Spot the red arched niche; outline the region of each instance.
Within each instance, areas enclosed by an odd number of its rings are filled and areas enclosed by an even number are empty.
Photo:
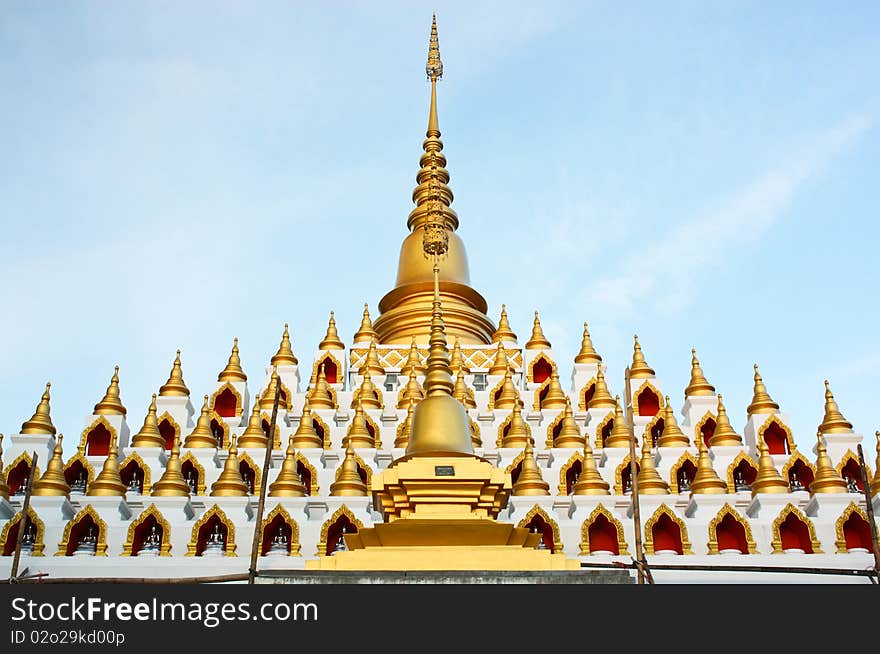
[[[176,434],[176,431],[172,423],[167,419],[163,419],[159,424],[159,430],[160,434],[164,440],[164,446],[165,450],[171,450],[173,446]]]
[[[72,486],[81,475],[83,479],[86,479],[86,491],[88,487],[88,473],[83,463],[79,460],[75,460],[64,472],[65,481],[67,482],[68,486]]]
[[[843,532],[847,549],[860,548],[870,551],[872,548],[872,537],[869,523],[858,513],[853,512],[844,523],[843,528]]]
[[[849,484],[851,479],[855,484],[859,491],[864,492],[864,487],[861,474],[861,468],[857,461],[851,458],[849,458],[841,470],[841,475]]]
[[[212,418],[210,425],[211,432],[215,439],[217,443],[218,448],[223,448],[225,444],[224,443],[224,433],[225,433],[223,428],[216,418]]]
[[[589,548],[591,553],[604,552],[608,552],[614,555],[619,555],[619,546],[616,527],[608,519],[604,514],[599,514],[589,527],[588,532],[588,538]]]
[[[199,471],[192,460],[185,460],[181,466],[181,473],[186,480],[192,479],[192,493],[197,495],[199,486],[203,481],[200,477]]]
[[[578,460],[573,463],[566,472],[565,480],[566,488],[566,494],[568,495],[572,494],[574,486],[575,485],[583,467],[582,463]]]
[[[676,483],[678,484],[679,492],[686,492],[682,490],[682,481],[686,480],[688,488],[692,484],[696,475],[697,469],[694,463],[688,459],[683,462],[676,472]]]
[[[21,460],[15,467],[11,469],[7,476],[7,484],[10,490],[10,496],[15,495],[20,491],[25,489],[30,472],[30,464],[25,460]]]
[[[794,474],[805,490],[809,491],[814,478],[814,474],[810,467],[801,460],[799,459],[789,468],[788,475],[788,480],[791,488],[792,484],[793,486]]]
[[[85,452],[87,456],[106,456],[109,451],[109,446],[111,438],[111,433],[103,423],[97,423],[88,433],[86,439],[86,445]]]
[[[768,426],[763,433],[763,438],[768,448],[770,454],[790,454],[787,433],[777,422],[773,421]]]
[[[155,516],[151,514],[135,528],[133,536],[132,545],[131,556],[137,556],[140,551],[143,547],[154,526],[160,543],[162,543],[165,535],[162,527],[159,523]]]
[[[91,516],[87,514],[71,527],[65,555],[71,557],[79,545],[81,539],[92,529],[96,539],[99,537],[99,528]]]
[[[256,485],[256,474],[252,467],[248,463],[247,461],[241,460],[239,467],[240,475],[248,487],[248,493],[253,495]]]
[[[214,514],[201,526],[198,532],[195,556],[201,556],[205,549],[209,538],[214,531],[217,525],[219,525],[219,531],[222,536],[225,550],[228,544],[228,528],[218,516]]]
[[[261,555],[264,556],[267,554],[273,543],[274,538],[279,534],[279,529],[286,540],[289,549],[292,539],[292,526],[285,520],[283,516],[279,513],[267,524],[263,532],[261,544]]]
[[[544,547],[552,553],[554,551],[554,539],[552,527],[541,515],[537,514],[524,526],[531,532],[536,532],[540,534]]]
[[[129,488],[134,479],[140,491],[143,494],[144,475],[144,471],[136,461],[132,460],[124,467],[120,471],[120,477],[124,485]]]
[[[301,461],[297,461],[297,471],[304,485],[305,485],[307,494],[310,495],[312,494],[312,476],[307,466],[304,465]]]
[[[800,549],[807,553],[813,553],[812,543],[810,537],[808,526],[797,516],[790,512],[785,519],[780,525],[779,532],[781,544],[783,551],[790,549]]]
[[[631,480],[631,467],[628,463],[621,471],[621,482],[624,495],[625,494],[629,493],[632,487]],[[638,460],[636,463],[636,475],[638,476],[640,470],[640,466]]]
[[[214,403],[214,410],[220,417],[235,417],[237,414],[237,398],[235,394],[229,387],[225,387],[216,397]]]
[[[335,551],[340,535],[348,533],[357,533],[358,529],[356,525],[350,521],[347,516],[342,515],[328,528],[326,546],[326,554],[331,555]]]
[[[654,552],[665,550],[673,550],[679,554],[683,554],[682,539],[679,525],[667,514],[663,513],[658,519],[652,527],[652,535]]]
[[[720,552],[727,550],[736,550],[743,554],[748,554],[748,544],[744,527],[738,520],[728,513],[722,519],[715,528],[715,538]]]
[[[650,431],[652,439],[652,447],[657,447],[658,441],[664,429],[665,425],[664,419],[660,418],[652,426]]]
[[[317,365],[319,370],[322,364],[324,367],[325,379],[328,384],[336,384],[339,376],[337,367],[334,361],[328,355]]]
[[[10,556],[14,555],[17,543],[19,529],[22,523],[21,519],[11,526],[7,532],[6,540],[1,554],[4,556]],[[24,519],[25,525],[25,536],[32,522],[29,516]]]
[[[533,380],[536,384],[540,384],[550,378],[553,370],[552,365],[543,357],[539,357],[532,367]]]
[[[713,418],[709,417],[705,421],[700,427],[701,436],[706,447],[710,447],[710,440],[714,433],[717,423]]]
[[[589,404],[595,394],[596,386],[595,382],[592,382],[584,391],[584,407],[589,408]]]
[[[637,398],[638,416],[654,416],[659,412],[660,406],[660,399],[656,393],[649,387],[645,387],[639,394]]]
[[[755,480],[757,476],[757,469],[751,465],[748,461],[743,460],[735,467],[733,475],[735,481],[738,473],[746,484],[751,485]]]

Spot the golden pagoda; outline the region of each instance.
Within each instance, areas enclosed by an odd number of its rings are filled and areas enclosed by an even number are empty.
[[[362,403],[365,408],[378,409],[382,409],[382,404],[379,398],[379,393],[372,381],[371,375],[368,369],[364,369],[362,382],[360,386],[354,393],[350,408],[355,408],[358,403]]]
[[[542,496],[549,495],[549,483],[544,480],[535,460],[534,455],[533,447],[530,439],[527,439],[524,447],[522,460],[519,474],[516,481],[513,485],[513,495],[518,496]]]
[[[762,378],[758,369],[758,364],[754,364],[754,384],[753,397],[751,402],[747,408],[747,412],[750,417],[754,414],[775,413],[779,411],[779,406],[768,394]]]
[[[393,446],[396,448],[407,448],[412,429],[412,425],[414,414],[415,403],[411,402],[407,409],[407,415],[404,422],[399,427]]]
[[[498,341],[496,355],[488,371],[488,375],[504,375],[506,371],[510,370],[511,367],[502,341]]]
[[[696,354],[696,350],[692,348],[692,366],[690,382],[685,390],[685,397],[694,396],[709,396],[715,394],[715,388],[708,381],[705,377]]]
[[[610,486],[601,476],[598,470],[588,438],[584,440],[582,469],[572,490],[572,495],[608,495]]]
[[[353,336],[353,343],[370,342],[374,339],[378,339],[378,335],[373,326],[370,315],[368,306],[365,302],[361,325],[358,330]]]
[[[348,438],[345,449],[345,458],[334,482],[330,487],[330,496],[363,496],[367,495],[367,485],[362,479],[359,472],[352,438]]]
[[[506,309],[506,305],[502,304],[500,317],[497,329],[492,333],[491,341],[500,343],[503,341],[510,341],[515,343],[517,339],[516,335],[512,330],[509,324]]]
[[[211,428],[211,420],[209,402],[209,397],[206,393],[204,396],[203,404],[200,415],[192,432],[186,438],[184,444],[184,448],[214,448],[218,447],[218,443]]]
[[[648,366],[639,343],[638,336],[634,335],[634,347],[632,363],[630,369],[630,378],[634,379],[654,377],[656,372]]]
[[[580,350],[573,361],[576,363],[601,363],[602,359],[600,355],[596,351],[592,343],[590,334],[588,328],[588,323],[584,321],[583,328],[583,335]],[[601,364],[598,368],[601,369]]]
[[[362,402],[358,401],[355,410],[354,416],[352,422],[347,431],[345,439],[346,445],[356,449],[361,448],[373,448],[375,444],[374,436],[369,432],[363,408]]]
[[[426,371],[425,367],[422,363],[416,342],[415,335],[411,339],[410,348],[406,362],[402,369],[403,374],[413,377],[417,375],[424,375]],[[459,347],[459,361],[457,365],[455,361],[451,361],[451,367],[455,370],[460,363],[461,356]]]
[[[548,349],[552,347],[550,342],[546,338],[543,332],[539,317],[538,311],[535,309],[533,326],[531,336],[525,345],[525,349],[530,350],[535,350]]]
[[[262,417],[259,393],[254,399],[253,405],[246,429],[238,438],[238,444],[243,448],[265,448],[268,444],[268,437],[262,426]]]
[[[648,434],[643,438],[642,449],[642,455],[639,464],[639,470],[637,478],[638,482],[638,490],[639,494],[651,495],[666,494],[670,493],[669,487],[666,481],[663,480],[656,468],[653,457],[650,434]]]
[[[317,379],[313,388],[311,388],[307,395],[307,399],[313,409],[319,409],[324,408],[335,409],[336,405],[331,391],[327,383],[323,362],[319,367]]]
[[[566,398],[561,421],[561,428],[559,432],[553,440],[552,446],[559,448],[582,448],[585,441],[585,437],[580,431],[574,419],[570,403],[570,401]]]
[[[834,467],[828,454],[824,441],[822,432],[820,430],[817,434],[817,450],[816,473],[809,489],[811,494],[847,493],[847,486],[846,482],[837,471]]]
[[[359,368],[358,373],[365,376],[368,372],[371,375],[380,376],[385,374],[385,370],[379,360],[376,344],[376,340],[374,337],[370,343],[364,364]]]
[[[111,437],[109,450],[104,462],[102,469],[96,479],[89,484],[87,496],[112,496],[125,497],[126,491],[126,486],[123,482],[120,475],[117,441],[117,437],[114,433]]]
[[[247,381],[247,376],[242,369],[238,345],[238,337],[234,338],[232,350],[226,366],[218,376],[218,381],[225,381],[229,382],[242,381]]]
[[[550,380],[547,387],[547,392],[541,403],[541,409],[549,409],[562,408],[566,406],[569,400],[561,386],[557,369],[554,364],[551,371]]]
[[[50,414],[50,393],[51,383],[47,382],[44,392],[33,416],[28,420],[22,424],[21,434],[48,434],[53,435],[56,433],[56,429],[52,422]]]
[[[465,378],[465,372],[463,367],[459,365],[457,372],[454,390],[453,394],[456,400],[462,403],[467,409],[476,408],[476,402],[473,390],[466,385]],[[517,406],[521,403],[517,402],[514,406]]]
[[[189,396],[190,392],[184,381],[180,355],[182,350],[177,350],[175,359],[168,380],[159,388],[159,396]]]
[[[614,397],[610,393],[606,382],[602,365],[599,363],[597,367],[596,382],[594,392],[588,403],[588,409],[603,408],[610,408],[615,407],[617,403]]]
[[[237,439],[233,434],[230,442],[224,467],[218,479],[212,484],[210,495],[212,496],[233,497],[238,496],[240,497],[247,496],[249,492],[248,484],[242,478],[238,456]]]
[[[118,374],[120,366],[116,365],[110,383],[104,396],[100,402],[95,405],[93,412],[98,415],[126,415],[126,409],[123,405],[120,398],[119,379]]]
[[[146,416],[143,425],[138,433],[133,436],[132,443],[133,447],[155,447],[164,449],[165,445],[165,441],[159,429],[157,414],[157,395],[153,393],[151,402]]]
[[[699,455],[697,470],[690,487],[691,494],[719,494],[728,492],[728,488],[726,482],[721,479],[714,469],[710,455],[703,438],[696,438]]]
[[[275,355],[271,358],[270,363],[273,366],[290,366],[297,365],[298,361],[292,350],[292,345],[289,333],[289,328],[288,323],[285,323],[281,342],[278,350]]]
[[[757,445],[759,453],[758,468],[757,476],[751,486],[752,496],[760,493],[775,494],[790,493],[790,488],[789,484],[780,474],[774,464],[768,448],[762,437],[759,437]]]
[[[663,413],[664,427],[658,439],[657,443],[658,447],[689,447],[690,441],[686,434],[681,430],[678,424],[668,395],[667,394],[663,408]]]
[[[516,403],[513,408],[507,430],[502,437],[501,444],[501,448],[513,448],[524,447],[526,443],[532,441],[530,427],[523,419],[520,404]]]
[[[334,313],[332,310],[330,314],[327,330],[323,339],[319,344],[318,349],[323,351],[332,350],[344,350],[345,346],[338,335]]]
[[[152,485],[151,495],[161,497],[188,497],[191,491],[190,487],[183,475],[180,457],[180,441],[179,437],[175,437],[172,446],[170,456],[167,461],[162,475],[160,479]]]
[[[603,447],[628,447],[631,439],[630,431],[627,426],[621,406],[619,396],[615,396],[615,410],[613,420],[613,426],[611,431],[603,443]]]
[[[314,419],[311,412],[310,400],[306,397],[297,429],[292,436],[293,440],[293,446],[298,449],[309,448],[319,448],[323,447],[323,440],[320,434],[315,430],[314,423]]]
[[[456,370],[461,370],[465,374],[470,374],[471,372],[465,361],[461,350],[460,339],[456,336],[454,346],[450,362],[451,369]]]
[[[510,409],[516,404],[521,403],[519,392],[512,381],[511,369],[506,369],[501,388],[501,392],[493,405],[497,409]]]
[[[825,380],[825,411],[823,420],[819,427],[820,434],[848,433],[852,432],[852,424],[844,418],[832,394],[828,380]]]
[[[418,403],[424,396],[424,392],[422,387],[419,383],[415,374],[409,374],[406,386],[404,387],[397,404],[397,408],[403,409],[412,402]],[[465,393],[465,402],[468,396]]]
[[[69,498],[70,492],[70,488],[66,480],[64,473],[64,466],[62,458],[62,447],[63,435],[59,433],[51,457],[48,463],[45,471],[39,479],[33,483],[31,494],[34,496],[64,496]]]
[[[275,480],[269,487],[267,496],[271,497],[304,497],[308,495],[307,490],[298,472],[294,446],[294,436],[290,435],[288,445],[282,465],[278,475]]]
[[[722,446],[737,446],[742,444],[742,439],[733,428],[729,420],[723,401],[722,395],[718,393],[718,400],[716,426],[709,443],[711,447]]]

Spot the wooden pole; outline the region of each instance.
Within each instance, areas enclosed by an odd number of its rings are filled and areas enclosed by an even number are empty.
[[[872,502],[870,483],[867,475],[867,471],[861,444],[858,444],[857,448],[859,459],[861,477],[866,504],[866,511],[871,530],[872,546],[874,561],[874,571],[877,578],[878,585],[880,585],[880,541],[878,538],[877,526],[875,521]]]
[[[625,397],[626,417],[630,434],[629,444],[630,454],[630,467],[631,497],[633,512],[635,547],[636,551],[637,573],[638,584],[644,584],[646,577],[650,585],[654,583],[645,557],[642,543],[638,478],[635,456],[635,442],[633,412],[630,396],[631,392],[630,369],[628,365],[625,371]]]
[[[22,541],[28,518],[28,512],[38,457],[36,450],[32,458],[28,477],[27,486],[22,506],[21,515],[18,526],[14,556],[10,576],[10,582],[14,583],[18,575],[18,570],[20,558]]]
[[[269,429],[268,441],[266,448],[263,467],[261,473],[261,486],[254,529],[249,570],[247,580],[248,584],[252,585],[257,574],[257,562],[262,546],[261,540],[262,532],[262,524],[268,481],[268,472],[271,460],[271,453],[274,441],[278,409],[280,397],[281,381],[279,376],[277,380]],[[277,366],[273,370],[273,376],[277,376]]]

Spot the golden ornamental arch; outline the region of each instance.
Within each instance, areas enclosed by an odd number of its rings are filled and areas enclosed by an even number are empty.
[[[160,427],[163,421],[167,422],[173,429],[175,438],[181,438],[182,434],[180,425],[168,411],[164,411],[157,419],[157,423]]]
[[[746,451],[740,451],[727,468],[726,481],[729,493],[736,493],[734,475],[734,473],[737,467],[745,460],[756,472],[758,469],[758,464]]]
[[[703,439],[702,429],[710,419],[717,425],[717,415],[708,410],[697,422],[694,427],[692,436],[694,440],[694,444],[698,443],[698,439]]]
[[[546,429],[546,433],[545,448],[554,448],[554,431],[562,422],[564,418],[565,410],[564,408],[558,410],[558,414],[550,420]]]
[[[782,466],[780,474],[784,480],[788,481],[790,478],[790,471],[799,461],[810,470],[815,478],[816,470],[815,464],[810,461],[800,452],[796,450],[791,450],[792,453],[786,463]]]
[[[281,504],[277,504],[268,514],[262,522],[260,530],[260,540],[258,546],[262,552],[262,544],[265,537],[265,530],[277,516],[281,516],[282,520],[291,528],[291,534],[289,544],[289,556],[293,557],[297,556],[301,556],[300,529],[297,522],[293,519],[285,508]]]
[[[555,363],[542,349],[537,356],[535,356],[529,364],[527,374],[527,381],[533,383],[534,383],[534,369],[539,361],[543,360],[543,361],[550,366],[551,370],[557,368]]]
[[[243,400],[242,396],[231,382],[227,381],[213,392],[209,400],[209,406],[212,414],[216,414],[215,404],[217,399],[221,393],[228,389],[235,396],[235,417],[241,417],[243,409]],[[218,413],[216,416],[218,420],[222,421],[223,419]]]
[[[526,528],[531,521],[536,517],[540,517],[544,522],[550,526],[552,530],[553,548],[554,553],[562,552],[563,550],[558,523],[542,508],[536,504],[519,522],[517,528]]]
[[[693,554],[688,536],[687,528],[685,522],[677,515],[672,510],[668,505],[662,503],[645,523],[645,554],[654,554],[653,528],[663,515],[668,516],[679,528],[682,547],[682,553],[685,555]]]
[[[622,523],[600,502],[581,526],[581,538],[579,555],[584,556],[588,556],[591,554],[589,542],[589,530],[592,525],[599,516],[603,516],[614,526],[617,535],[618,549],[618,555],[623,556],[629,556],[628,552]]]
[[[661,415],[660,410],[662,410],[663,398],[664,397],[660,390],[649,380],[645,380],[632,395],[632,405],[635,415],[642,415],[638,413],[638,399],[645,391],[649,389],[654,393],[658,400],[658,404],[660,408],[657,415]]]
[[[154,518],[162,531],[159,556],[170,556],[171,544],[170,539],[171,529],[170,525],[156,506],[157,505],[151,503],[149,507],[142,512],[128,527],[126,539],[121,556],[132,556],[134,539],[137,528],[147,521],[150,517]]]
[[[560,469],[558,491],[558,495],[567,495],[568,491],[567,476],[572,467],[576,464],[583,466],[584,457],[581,451],[575,451],[567,461]]]
[[[483,447],[480,426],[471,418],[469,417],[470,428],[471,432],[472,441],[475,447]]]
[[[206,491],[206,479],[205,470],[194,454],[189,450],[185,455],[180,458],[181,467],[188,462],[192,464],[197,474],[198,478],[196,486],[196,495],[205,495]]]
[[[820,543],[816,535],[814,523],[807,516],[791,503],[788,503],[773,522],[771,527],[772,539],[771,543],[773,554],[779,554],[783,553],[780,530],[782,523],[786,520],[789,515],[793,515],[807,526],[812,548],[814,554],[822,554],[823,552],[820,547]]]
[[[741,525],[744,529],[747,546],[747,550],[749,554],[757,554],[757,548],[752,533],[749,521],[741,515],[729,504],[725,504],[710,522],[708,528],[708,554],[719,554],[719,549],[717,537],[717,528],[728,514]]]
[[[321,429],[322,437],[322,449],[331,449],[332,447],[330,426],[314,411],[312,411],[311,416],[314,427],[316,422],[318,427]]]
[[[788,425],[783,422],[777,414],[771,414],[757,430],[758,436],[763,440],[765,431],[774,423],[785,432],[788,445],[789,452],[794,453],[798,450],[791,430]]]
[[[510,412],[503,421],[502,421],[497,430],[496,447],[501,447],[502,445],[505,428],[509,426],[511,422],[513,414],[513,410],[511,408]]]
[[[614,475],[614,494],[620,495],[624,494],[623,483],[623,471],[629,471],[630,467],[630,456],[628,453],[617,467],[616,467]],[[638,476],[639,468],[639,463],[637,459],[636,464],[636,473]]]
[[[399,423],[396,429],[395,438],[395,443],[399,443],[403,437],[404,433],[408,427],[407,422],[405,419]],[[400,447],[395,444],[394,447]]]
[[[327,352],[314,361],[309,383],[309,388],[313,387],[317,382],[318,373],[320,366],[329,360],[336,366],[337,374],[337,382],[327,382],[328,386],[335,384],[342,384],[344,379],[345,372],[345,368],[341,362],[330,352]]]
[[[191,539],[187,546],[187,551],[185,556],[195,556],[197,552],[199,531],[215,515],[227,529],[227,534],[225,544],[225,556],[230,557],[237,556],[236,552],[237,546],[235,542],[235,527],[234,522],[229,519],[219,505],[214,504],[209,510],[205,512],[193,526],[191,534]]]
[[[259,496],[261,492],[262,473],[261,468],[247,452],[243,452],[238,455],[239,469],[242,463],[246,463],[254,473],[254,483],[253,496]]]
[[[134,451],[119,463],[119,469],[120,471],[124,470],[127,466],[133,462],[139,467],[143,474],[141,495],[148,495],[152,487],[151,480],[151,469],[142,459],[138,452]]]
[[[85,428],[81,434],[80,440],[76,453],[86,455],[87,439],[89,434],[100,425],[104,426],[110,434],[110,438],[111,442],[114,438],[118,438],[118,430],[112,426],[105,416],[100,415]]]
[[[381,449],[382,445],[381,436],[381,431],[379,426],[373,418],[369,414],[367,409],[364,409],[364,417],[368,427],[371,427],[373,431],[374,447],[376,450]]]
[[[215,422],[222,432],[220,439],[218,439],[218,447],[230,443],[230,424],[212,408],[209,411],[209,415],[212,422]]]
[[[584,385],[578,392],[579,401],[578,402],[578,409],[581,411],[587,411],[589,407],[586,401],[586,395],[590,388],[594,388],[597,382],[596,376],[594,376],[584,384]]]
[[[271,414],[268,410],[260,409],[259,414],[261,428],[266,435],[270,424]],[[283,422],[281,418],[277,416],[273,441],[272,445],[273,449],[280,449],[280,438],[282,422]]]
[[[25,461],[29,470],[32,466],[32,456],[26,451],[20,454],[8,465],[3,470],[3,476],[8,485],[9,475],[21,462]],[[34,474],[34,481],[38,480],[42,474],[38,465],[37,464]]]
[[[696,470],[698,465],[698,461],[690,451],[685,451],[680,457],[672,466],[669,473],[670,477],[669,486],[671,494],[679,494],[678,478],[678,474],[685,462],[691,462]]]
[[[326,556],[327,542],[327,538],[330,527],[338,521],[344,515],[359,531],[363,529],[364,525],[346,505],[342,504],[334,513],[330,518],[323,523],[317,548],[317,556]]]
[[[600,420],[596,427],[594,432],[595,444],[595,448],[600,449],[604,448],[603,430],[611,423],[613,422],[615,410],[611,408],[606,415]]]
[[[302,464],[310,474],[310,479],[309,496],[315,496],[319,494],[318,477],[318,473],[315,467],[309,462],[307,458],[297,451],[295,455],[295,460],[298,464]]]
[[[78,450],[64,465],[64,472],[65,476],[70,468],[78,461],[86,472],[87,478],[87,487],[96,477],[94,468],[85,456]]]
[[[29,506],[27,514],[28,521],[35,526],[36,532],[31,557],[44,556],[45,542],[45,524],[38,516],[32,507]],[[12,528],[21,522],[22,513],[20,510],[14,517],[7,521],[0,532],[0,554],[4,550],[6,545],[9,534]]]
[[[87,517],[90,517],[98,529],[97,543],[95,556],[107,556],[107,544],[106,540],[107,532],[107,525],[100,517],[92,505],[86,505],[79,513],[67,522],[64,529],[61,542],[59,543],[55,556],[66,556],[72,529],[76,525]]]
[[[499,396],[502,390],[503,382],[503,378],[497,382],[497,384],[488,392],[488,396],[487,409],[490,411],[494,410],[496,398]]]
[[[505,474],[512,475],[513,471],[521,464],[524,458],[524,452],[520,452],[511,462],[505,469]]]
[[[535,388],[533,395],[533,410],[538,411],[542,411],[541,402],[541,395],[544,390],[548,388],[552,378],[548,377],[545,381]]]
[[[860,466],[859,460],[856,454],[849,448],[846,453],[845,452],[835,467],[838,473],[843,477],[843,470],[851,460],[856,466]],[[869,485],[872,478],[872,471],[867,460],[865,462],[865,469],[867,478],[869,481]]]
[[[642,438],[652,437],[652,447],[654,447],[654,443],[652,435],[652,431],[661,420],[665,424],[665,418],[663,414],[663,407],[652,417],[650,421],[646,424],[642,433]],[[657,440],[659,443],[659,435]]]
[[[870,526],[870,522],[867,513],[859,506],[851,502],[844,510],[840,517],[836,520],[835,525],[836,541],[835,539],[836,552],[844,554],[848,552],[844,530],[844,526],[853,514],[857,514]]]

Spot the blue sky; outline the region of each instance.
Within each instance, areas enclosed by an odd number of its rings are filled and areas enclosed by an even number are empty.
[[[426,124],[429,86],[423,75],[432,10],[437,11],[444,76],[439,89],[440,126],[473,284],[487,298],[493,320],[506,302],[513,329],[526,341],[536,307],[567,381],[585,319],[609,369],[612,392],[620,392],[634,333],[678,409],[689,377],[691,347],[696,347],[708,379],[723,393],[734,427],[742,431],[752,391],[752,363],[759,362],[768,390],[790,418],[800,448],[811,448],[823,413],[824,378],[873,459],[880,367],[877,292],[880,80],[880,4],[791,2],[661,3],[466,2],[261,3],[135,2],[4,3],[0,7],[0,198],[3,312],[0,329],[0,432],[15,434],[32,413],[47,380],[53,381],[52,414],[70,452],[117,363],[130,426],[139,429],[152,393],[165,381],[177,347],[195,400],[210,390],[236,336],[253,389],[289,321],[296,355],[310,364],[332,308],[344,341],[357,329],[364,301],[373,309],[393,282]]]

